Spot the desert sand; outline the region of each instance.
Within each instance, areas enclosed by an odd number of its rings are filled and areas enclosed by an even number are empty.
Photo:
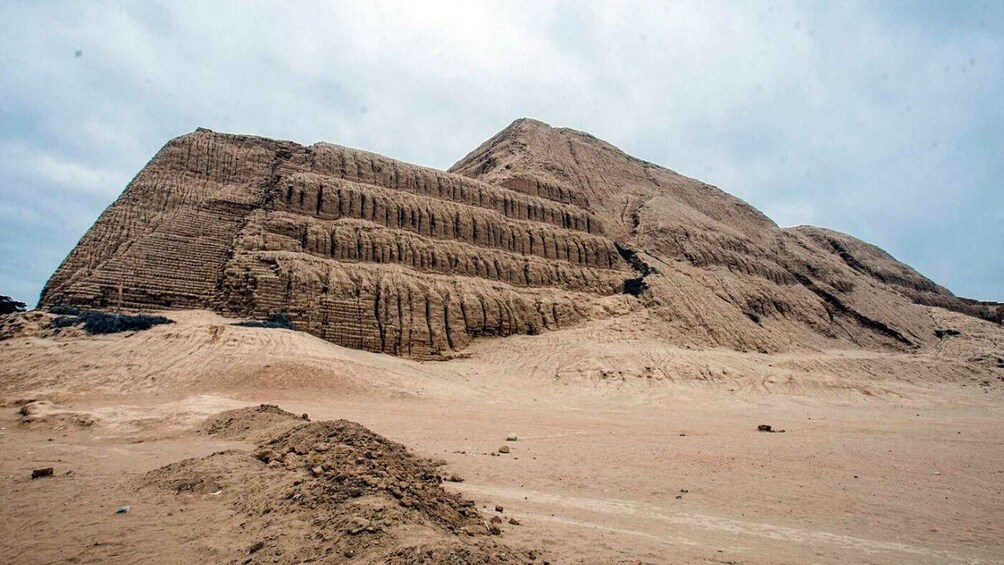
[[[1004,559],[1004,369],[993,366],[1004,344],[1001,326],[961,314],[917,305],[938,324],[961,332],[924,351],[813,350],[779,354],[744,353],[724,348],[679,348],[647,334],[643,311],[537,335],[475,340],[463,355],[447,361],[417,361],[342,347],[302,332],[232,326],[234,321],[206,311],[164,311],[176,323],[134,333],[95,336],[43,330],[45,314],[29,313],[14,336],[0,342],[0,556],[8,563],[199,562],[288,562],[297,560],[297,547],[354,542],[358,553],[332,552],[321,561],[363,563],[384,540],[394,538],[390,549],[471,539],[482,553],[467,553],[471,562],[632,563],[997,563]],[[217,413],[268,402],[314,423],[342,419],[357,422],[424,459],[440,460],[445,492],[476,503],[478,535],[450,536],[426,525],[351,534],[330,523],[284,522],[296,507],[281,495],[293,476],[312,485],[309,469],[277,470],[247,455],[289,422],[258,419],[234,433],[207,433],[207,421]],[[32,469],[53,467],[53,477],[31,479]],[[401,553],[399,562],[420,562],[421,553]],[[192,458],[185,475],[168,465]],[[381,512],[412,510],[380,502]],[[273,504],[274,514],[246,513]],[[763,423],[782,433],[758,432]],[[500,536],[482,532],[497,524]]]

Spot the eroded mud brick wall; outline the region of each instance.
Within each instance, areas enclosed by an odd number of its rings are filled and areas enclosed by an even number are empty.
[[[630,273],[597,218],[578,206],[527,194],[337,146],[320,143],[312,147],[248,136],[223,135],[201,130],[168,143],[102,215],[47,284],[41,303],[45,306],[68,304],[101,308],[116,304],[118,284],[123,288],[126,308],[211,308],[230,314],[261,317],[278,312],[290,313],[298,327],[341,345],[415,357],[435,357],[466,346],[475,336],[539,332],[588,317],[596,298],[616,293]]]

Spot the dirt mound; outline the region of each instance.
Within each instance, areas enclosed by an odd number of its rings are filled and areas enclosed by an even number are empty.
[[[56,317],[48,313],[39,311],[28,311],[30,312],[14,313],[0,316],[0,341],[23,337],[32,337],[47,338],[55,335],[64,336],[76,336],[85,335],[81,328],[71,327],[60,327],[53,324]]]
[[[206,435],[213,435],[224,439],[243,440],[257,442],[264,440],[289,427],[304,422],[305,418],[283,410],[275,405],[265,404],[254,407],[248,407],[222,412],[211,417],[199,427],[199,432]]]
[[[70,428],[80,428],[93,426],[97,421],[92,415],[86,413],[61,410],[58,406],[50,401],[40,400],[23,404],[18,413],[20,424],[35,429],[47,429],[58,430]]]
[[[274,429],[254,453],[232,450],[168,465],[144,475],[140,486],[165,494],[221,503],[227,508],[213,507],[212,518],[228,541],[221,554],[236,562],[289,562],[312,561],[366,563],[527,563],[536,559],[536,553],[506,546],[491,535],[500,533],[483,519],[473,503],[443,489],[436,463],[410,454],[404,446],[377,435],[361,425],[344,420],[297,424],[297,417],[274,406],[264,405],[222,413],[203,426],[204,432],[233,437],[253,435],[256,423]],[[277,426],[293,426],[276,432]]]

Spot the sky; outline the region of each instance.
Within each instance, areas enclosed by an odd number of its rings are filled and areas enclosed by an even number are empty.
[[[1004,301],[1004,2],[713,2],[545,2],[351,2],[172,1],[168,2],[30,2],[0,0],[0,292],[34,305],[47,278],[128,182],[168,140],[201,127],[312,143],[325,141],[372,151],[404,161],[444,169],[517,118],[527,117],[588,132],[638,157],[711,183],[749,202],[783,226],[811,224],[846,232],[876,245],[963,297]]]

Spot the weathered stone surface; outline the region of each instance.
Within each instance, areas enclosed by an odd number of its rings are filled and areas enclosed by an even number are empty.
[[[904,349],[933,343],[931,316],[914,304],[934,305],[999,322],[1000,310],[997,305],[961,299],[875,247],[844,234],[806,226],[782,230],[756,209],[712,186],[624,154],[616,148],[580,131],[554,128],[532,120],[518,120],[453,166],[450,171],[500,186],[587,208],[603,220],[606,234],[616,241],[632,268],[641,276],[630,285],[657,318],[652,331],[672,341],[705,346],[721,345],[742,350],[780,351],[794,347],[831,347],[839,345]]]
[[[115,305],[120,283],[126,308],[208,308],[234,315],[261,317],[286,311],[301,329],[345,346],[421,358],[440,358],[464,348],[475,337],[539,332],[631,308],[648,308],[654,316],[651,332],[674,342],[767,351],[841,344],[903,349],[934,341],[931,318],[913,303],[935,305],[991,319],[1001,314],[995,306],[960,299],[874,247],[837,232],[807,227],[781,229],[754,208],[714,187],[636,159],[590,135],[519,119],[445,172],[407,164],[369,153],[324,143],[306,147],[290,142],[200,130],[169,142],[104,213],[52,277],[42,295],[41,306],[68,304],[100,308]]]
[[[259,316],[288,311],[298,328],[346,346],[422,358],[443,356],[466,346],[473,337],[539,332],[583,319],[603,309],[597,299],[618,294],[630,270],[605,232],[601,221],[586,210],[440,171],[408,165],[365,152],[325,144],[303,147],[292,143],[202,130],[171,141],[140,173],[86,235],[49,282],[43,294],[42,305],[69,304],[101,308],[116,304],[118,284],[122,284],[125,307],[210,308],[236,315]]]

